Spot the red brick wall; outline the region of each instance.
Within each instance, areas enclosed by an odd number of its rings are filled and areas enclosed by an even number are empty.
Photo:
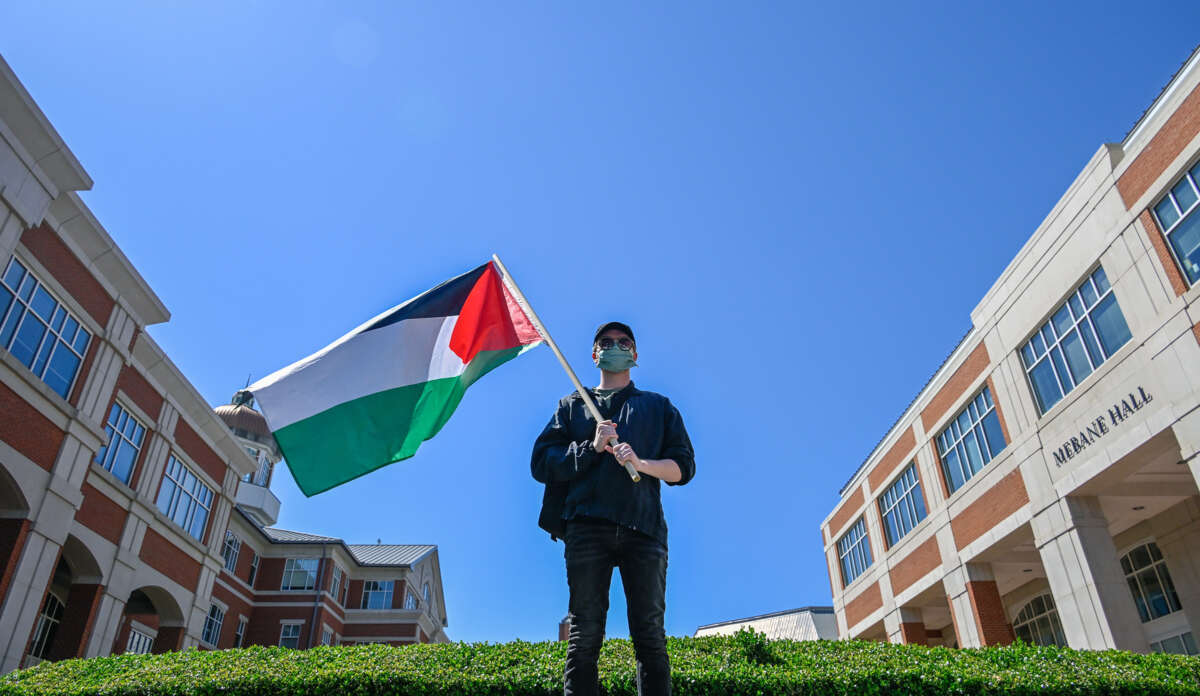
[[[126,365],[121,368],[116,384],[117,388],[124,392],[149,418],[158,419],[164,399],[153,386],[132,365]],[[153,423],[142,423],[149,428]]]
[[[905,645],[929,645],[929,638],[924,624],[920,622],[905,622],[900,624],[901,639]]]
[[[345,606],[349,609],[355,609],[360,608],[362,599],[363,589],[363,580],[349,580],[347,600]]]
[[[1200,90],[1194,89],[1184,100],[1117,181],[1117,187],[1128,210],[1137,201],[1183,150],[1200,130]]]
[[[22,397],[5,385],[0,384],[0,413],[5,414],[0,420],[0,438],[39,466],[48,471],[52,469],[65,434]]]
[[[899,594],[940,565],[941,561],[940,551],[935,537],[931,537],[895,563],[889,571],[889,576],[894,594]]]
[[[213,597],[227,605],[225,616],[218,641],[216,646],[222,649],[234,647],[235,635],[240,615],[252,620],[254,607],[218,583],[214,583],[212,593]]]
[[[83,502],[76,514],[75,519],[89,529],[95,532],[115,545],[119,545],[128,512],[120,505],[89,484],[85,482],[81,489],[83,496]]]
[[[1184,278],[1171,252],[1168,248],[1165,238],[1155,221],[1151,211],[1147,209],[1142,212],[1139,218],[1148,239],[1165,271],[1173,290],[1177,296],[1183,295],[1187,288]]]
[[[848,629],[853,627],[882,606],[882,599],[878,583],[874,583],[844,606]]]
[[[995,581],[967,581],[966,587],[971,603],[974,619],[978,626],[983,646],[994,645],[1006,645],[1012,643],[1015,638],[1014,632],[1006,617],[1002,601]]]
[[[880,460],[869,475],[869,484],[873,492],[878,492],[881,486],[901,464],[909,462],[909,455],[916,446],[915,437],[912,427],[908,427],[897,441]]]
[[[156,638],[151,649],[152,653],[157,654],[170,651],[175,651],[180,648],[185,632],[185,627],[177,626],[171,627],[160,627]]]
[[[944,385],[930,401],[921,415],[923,425],[927,429],[934,427],[940,419],[966,395],[967,390],[978,377],[986,370],[991,362],[985,345],[982,341],[967,357],[963,363],[950,377]]]
[[[0,598],[6,597],[14,573],[19,562],[30,524],[30,519],[0,519],[0,565]]]
[[[426,643],[430,642],[428,637],[422,629],[418,628],[418,639],[420,643]]]
[[[836,540],[846,525],[855,518],[863,505],[864,500],[861,486],[856,486],[854,490],[836,510],[829,522],[829,531],[831,539]]]
[[[247,627],[246,644],[273,646],[279,644],[282,620],[296,620],[304,622],[300,632],[299,643],[300,647],[308,647],[313,613],[311,606],[281,607],[257,606]]]
[[[1193,325],[1193,332],[1195,336],[1198,343],[1200,343],[1200,324]]]
[[[996,483],[977,500],[971,504],[951,520],[951,528],[956,541],[957,548],[961,550],[1029,502],[1028,494],[1019,470],[1014,470]]]
[[[115,303],[113,299],[79,259],[49,226],[43,223],[24,232],[20,241],[90,316],[102,327],[106,326]]]
[[[415,637],[417,625],[410,623],[384,623],[380,624],[352,623],[346,623],[343,630],[343,637],[353,638],[387,637],[391,636],[404,637]]]
[[[287,559],[261,557],[255,583],[255,589],[259,591],[277,591],[281,588],[283,573]]]
[[[195,464],[202,468],[219,486],[223,483],[226,468],[226,464],[181,417],[177,422],[174,435],[175,442]]]
[[[198,582],[201,568],[200,564],[152,528],[147,528],[140,552],[139,558],[152,567],[189,590],[194,590]]]
[[[396,579],[394,582],[392,600],[392,609],[399,609],[403,608],[406,590],[406,584],[404,580]]]

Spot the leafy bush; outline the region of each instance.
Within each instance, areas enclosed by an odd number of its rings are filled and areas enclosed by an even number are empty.
[[[686,696],[806,694],[864,696],[879,694],[1160,694],[1200,696],[1200,658],[1171,655],[1142,655],[1117,651],[1094,652],[1016,645],[999,648],[958,650],[854,641],[768,641],[760,634],[744,632],[736,636],[668,639],[675,693]],[[561,694],[566,643],[503,643],[419,645],[398,648],[384,646],[322,647],[304,651],[257,647],[216,652],[186,651],[161,655],[128,655],[50,663],[0,677],[0,694],[59,696],[88,694],[156,696],[170,694],[225,694],[230,696],[319,694],[476,696],[481,695],[533,696]],[[608,694],[635,694],[633,647],[628,640],[608,640],[599,657],[602,691]]]

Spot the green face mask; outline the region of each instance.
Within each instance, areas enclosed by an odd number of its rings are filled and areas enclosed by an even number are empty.
[[[615,345],[613,348],[597,350],[597,366],[604,371],[613,372],[622,372],[636,365],[631,351],[624,350]]]

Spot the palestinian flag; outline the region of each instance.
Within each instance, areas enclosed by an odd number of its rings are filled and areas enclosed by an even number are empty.
[[[413,456],[422,442],[437,434],[458,405],[467,387],[491,370],[543,341],[491,261],[373,318],[320,351],[247,387],[257,400],[301,490],[310,497],[393,462]]]

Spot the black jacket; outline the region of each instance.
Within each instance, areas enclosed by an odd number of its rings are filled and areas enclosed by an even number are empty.
[[[566,520],[579,516],[600,517],[650,535],[667,545],[667,530],[660,499],[660,480],[644,474],[636,484],[610,453],[594,451],[592,445],[596,424],[577,392],[560,399],[555,413],[534,444],[530,469],[535,480],[546,484],[539,524],[555,538],[564,537]],[[695,474],[694,452],[680,414],[667,398],[654,392],[641,391],[631,383],[613,395],[607,408],[597,403],[604,418],[615,422],[619,441],[630,444],[639,457],[647,459],[673,459],[678,465],[683,477],[675,485],[685,485]]]

